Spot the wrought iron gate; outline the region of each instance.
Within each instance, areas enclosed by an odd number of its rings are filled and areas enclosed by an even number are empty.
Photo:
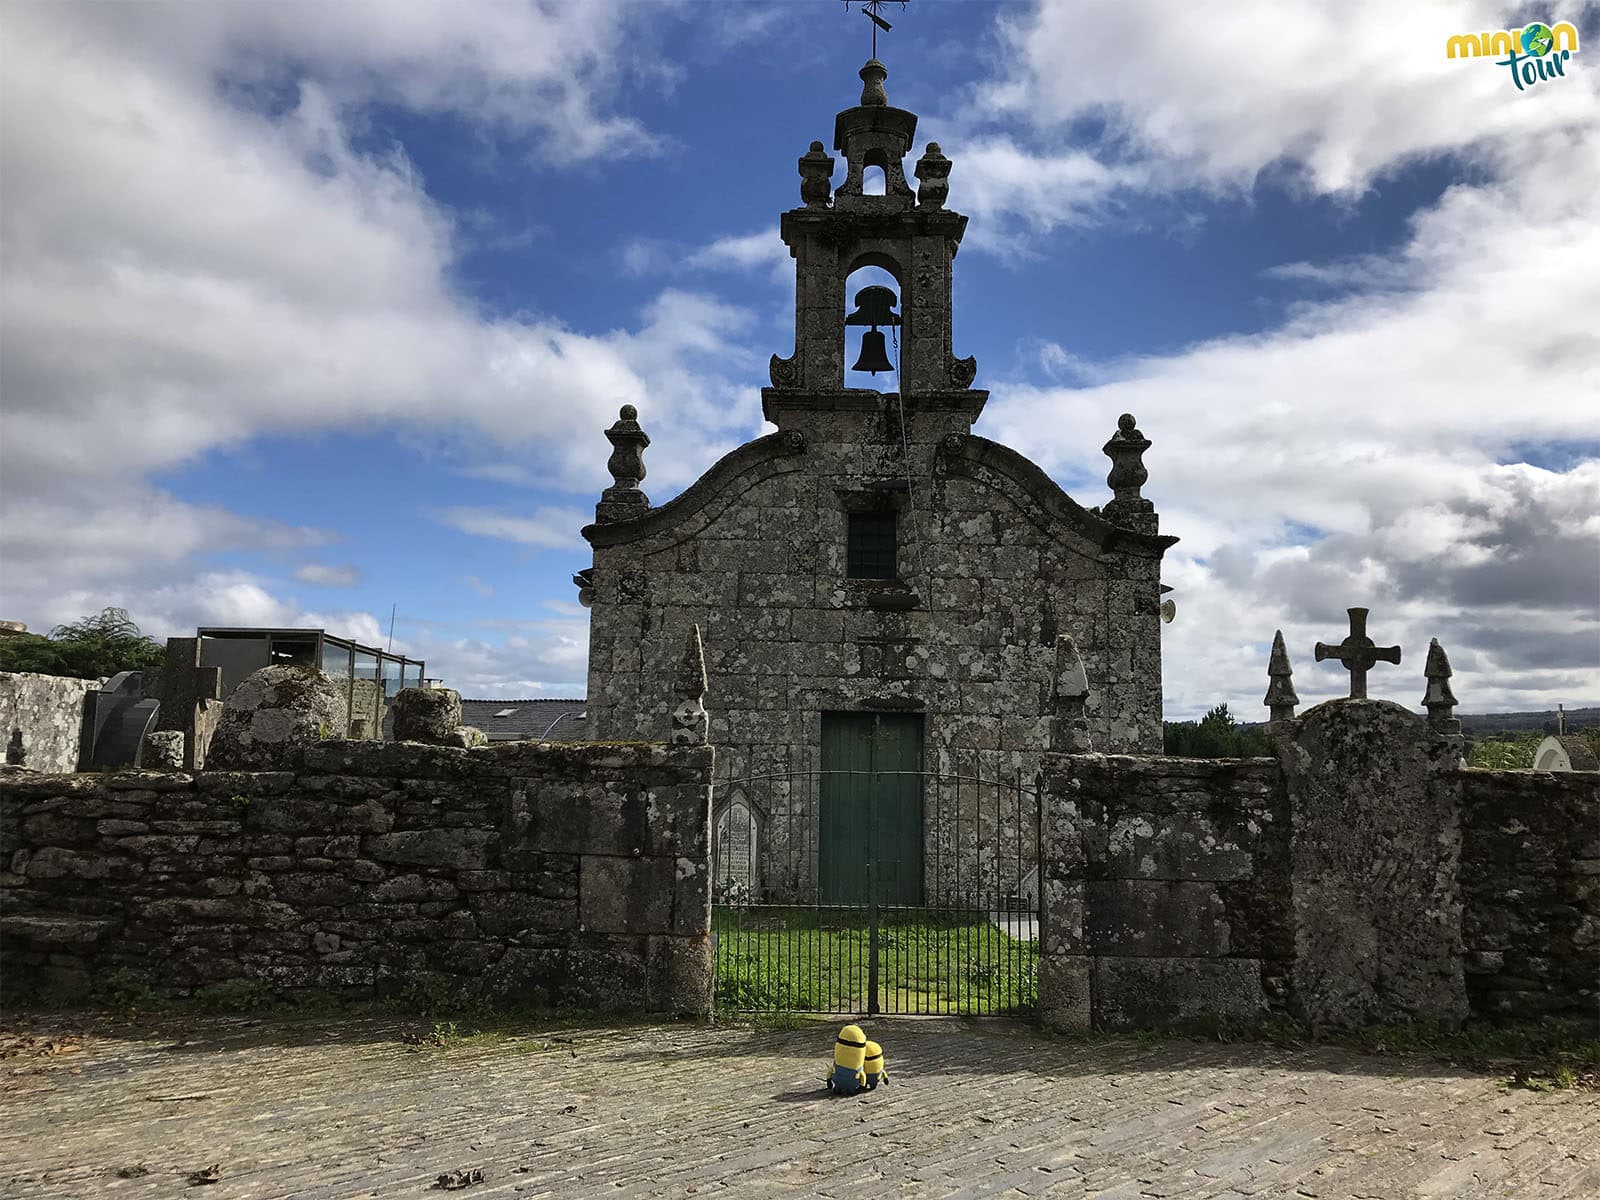
[[[717,1005],[732,1011],[799,1011],[865,1014],[986,1014],[1029,1010],[1035,1004],[1038,952],[1040,808],[1037,792],[1018,769],[1009,781],[980,773],[974,765],[946,773],[880,768],[875,763],[863,768],[789,770],[717,782],[713,850]],[[886,828],[875,810],[886,803],[905,810],[910,792],[921,794],[920,864],[885,863],[873,834]],[[837,830],[832,841],[823,837],[824,810],[842,803],[859,808],[861,886],[841,885],[841,872],[823,856],[839,853]],[[915,874],[916,890],[908,892],[907,877]]]

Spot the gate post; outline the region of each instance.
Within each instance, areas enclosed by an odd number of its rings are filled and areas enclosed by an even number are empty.
[[[1091,751],[1085,711],[1089,690],[1084,667],[1074,639],[1065,634],[1057,638],[1049,748],[1035,788],[1040,811],[1038,899],[1040,944],[1037,1009],[1041,1025],[1056,1031],[1088,1030],[1092,1020],[1091,960],[1084,952],[1084,883],[1087,863],[1075,794],[1079,786],[1072,767],[1072,755]]]
[[[1079,786],[1068,755],[1050,752],[1039,775],[1038,794],[1041,808],[1039,856],[1039,938],[1037,1013],[1043,1027],[1057,1031],[1087,1030],[1091,1024],[1091,960],[1084,952],[1084,881],[1087,859],[1083,844],[1080,818],[1075,795]]]
[[[1431,730],[1424,719],[1397,704],[1382,700],[1340,699],[1322,704],[1279,726],[1274,745],[1286,781],[1292,824],[1290,916],[1294,939],[1291,1010],[1303,1022],[1339,1025],[1429,1021],[1455,1027],[1468,1015],[1462,928],[1460,785],[1455,773],[1460,756],[1459,739]]]

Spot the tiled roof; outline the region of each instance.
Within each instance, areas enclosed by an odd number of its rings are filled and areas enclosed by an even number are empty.
[[[483,730],[491,741],[531,740],[586,741],[585,699],[462,699],[462,724]]]

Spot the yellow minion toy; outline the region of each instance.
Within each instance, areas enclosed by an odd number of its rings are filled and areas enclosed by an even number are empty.
[[[852,1024],[844,1027],[839,1034],[835,1045],[833,1068],[827,1079],[827,1087],[834,1095],[851,1096],[867,1087],[867,1077],[864,1070],[864,1065],[868,1043],[863,1032],[859,1026]]]
[[[887,1084],[889,1080],[884,1064],[882,1047],[876,1042],[868,1039],[865,1048],[864,1066],[865,1086],[868,1090],[874,1089],[881,1083]]]

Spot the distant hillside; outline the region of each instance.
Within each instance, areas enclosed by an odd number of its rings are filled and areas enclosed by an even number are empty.
[[[1456,713],[1462,724],[1463,732],[1474,737],[1482,738],[1502,733],[1512,735],[1536,732],[1555,734],[1557,725],[1557,713],[1554,709],[1545,711],[1481,714]],[[1600,705],[1565,709],[1566,730],[1570,733],[1600,725]],[[1249,722],[1238,725],[1240,729],[1248,730],[1260,727],[1263,722]]]
[[[1514,733],[1541,732],[1554,734],[1557,727],[1557,714],[1553,709],[1548,711],[1478,714],[1457,713],[1465,733],[1480,736],[1499,732]],[[1600,706],[1565,709],[1566,728],[1569,732],[1600,725]]]

